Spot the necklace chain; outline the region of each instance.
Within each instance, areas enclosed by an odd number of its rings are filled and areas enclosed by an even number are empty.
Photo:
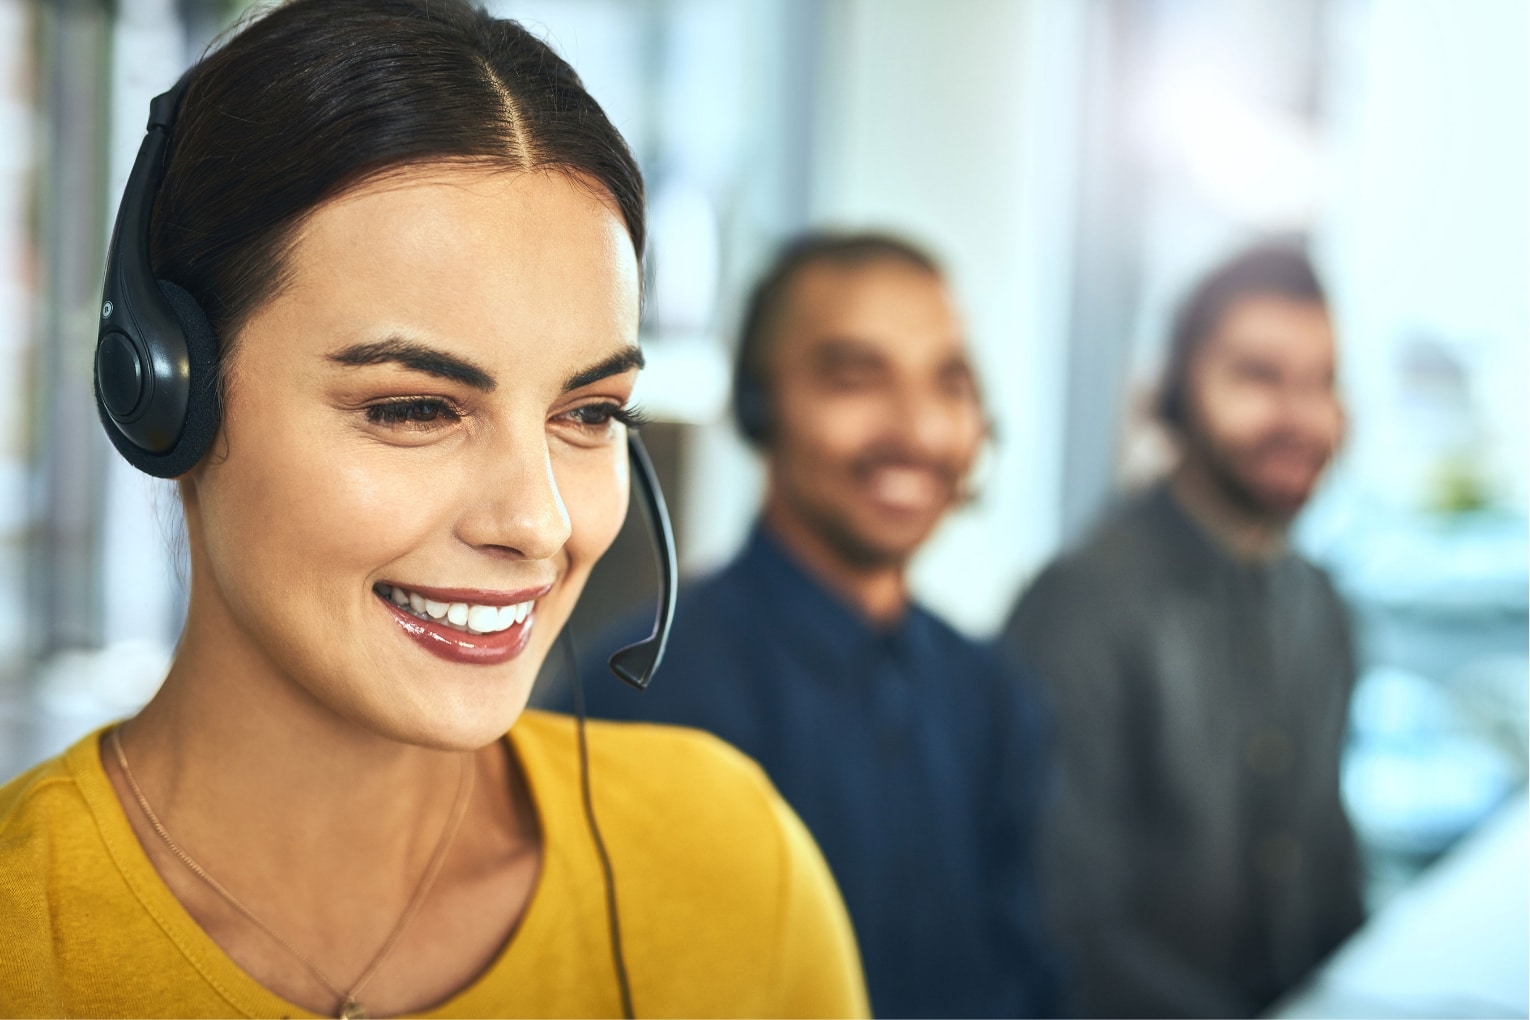
[[[359,1020],[367,1015],[358,998],[360,992],[380,968],[425,900],[441,869],[448,851],[460,828],[470,797],[474,774],[469,765],[469,756],[464,754],[456,801],[450,817],[419,885],[385,941],[366,969],[348,990],[340,988],[310,958],[251,911],[174,841],[151,807],[130,769],[122,746],[119,727],[111,731],[114,754],[139,805],[155,832],[175,857],[247,919],[304,965],[310,972],[340,1003],[337,1015],[342,1020]]]

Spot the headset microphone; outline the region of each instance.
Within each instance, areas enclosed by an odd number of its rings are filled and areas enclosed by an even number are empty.
[[[643,513],[648,522],[659,566],[661,594],[653,631],[648,638],[620,649],[610,656],[607,664],[618,677],[639,690],[646,690],[664,653],[675,610],[677,595],[677,563],[670,520],[656,472],[647,451],[636,432],[629,432],[629,453],[638,478]]]

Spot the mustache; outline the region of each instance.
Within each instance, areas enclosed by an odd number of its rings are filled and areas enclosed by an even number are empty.
[[[1290,455],[1300,456],[1315,462],[1325,462],[1331,458],[1336,450],[1334,444],[1314,440],[1308,437],[1292,433],[1280,432],[1259,441],[1249,451],[1253,456],[1259,458]]]

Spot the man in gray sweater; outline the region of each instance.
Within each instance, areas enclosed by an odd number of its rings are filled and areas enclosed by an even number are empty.
[[[1010,652],[1039,671],[1052,704],[1060,784],[1043,837],[1043,882],[1055,935],[1073,954],[1077,1005],[1096,1016],[1251,1016],[1265,1009],[1340,943],[1362,920],[1358,851],[1338,793],[1340,756],[1356,665],[1345,608],[1323,572],[1288,549],[1287,527],[1309,498],[1345,430],[1335,383],[1335,344],[1324,295],[1305,255],[1295,249],[1262,246],[1213,271],[1186,300],[1175,326],[1159,411],[1178,441],[1181,458],[1168,480],[1116,511],[1084,543],[1049,566],[1022,597],[1003,635]]]

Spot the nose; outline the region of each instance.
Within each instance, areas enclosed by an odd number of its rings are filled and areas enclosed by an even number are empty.
[[[476,548],[532,560],[550,559],[562,549],[571,535],[571,522],[556,480],[545,435],[540,427],[533,431],[502,437],[501,441],[485,444],[480,458],[473,458],[470,476],[465,479],[466,501],[457,528],[461,540]]]

